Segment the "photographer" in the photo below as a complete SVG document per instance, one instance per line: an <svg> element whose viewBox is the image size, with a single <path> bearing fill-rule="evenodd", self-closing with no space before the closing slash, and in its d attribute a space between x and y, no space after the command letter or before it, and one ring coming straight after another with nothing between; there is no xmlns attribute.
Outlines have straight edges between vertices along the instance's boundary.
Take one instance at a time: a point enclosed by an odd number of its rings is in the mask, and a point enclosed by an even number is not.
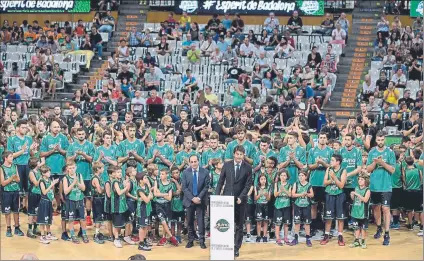
<svg viewBox="0 0 424 261"><path fill-rule="evenodd" d="M266 134L270 134L275 118L271 115L269 115L269 109L268 104L262 104L260 107L260 111L258 115L254 118L254 122L255 126L259 129L259 132L261 135Z"/></svg>

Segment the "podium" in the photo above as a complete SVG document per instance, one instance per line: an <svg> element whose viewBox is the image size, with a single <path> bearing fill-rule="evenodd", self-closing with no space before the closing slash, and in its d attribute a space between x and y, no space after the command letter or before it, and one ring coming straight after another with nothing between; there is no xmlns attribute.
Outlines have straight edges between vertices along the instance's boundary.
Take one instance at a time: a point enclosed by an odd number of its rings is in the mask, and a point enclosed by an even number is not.
<svg viewBox="0 0 424 261"><path fill-rule="evenodd" d="M234 241L235 233L234 210L234 204L235 204L233 196L218 196L212 195L210 199L210 230L211 234L210 241L210 260L234 260Z"/></svg>

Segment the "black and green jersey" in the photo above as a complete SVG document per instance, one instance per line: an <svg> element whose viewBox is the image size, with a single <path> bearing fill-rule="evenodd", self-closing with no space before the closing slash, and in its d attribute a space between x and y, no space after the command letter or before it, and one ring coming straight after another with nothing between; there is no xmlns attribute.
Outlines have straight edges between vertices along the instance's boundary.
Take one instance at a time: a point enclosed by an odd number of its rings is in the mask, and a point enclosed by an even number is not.
<svg viewBox="0 0 424 261"><path fill-rule="evenodd" d="M342 147L340 150L340 155L342 156L342 160L341 167L345 169L347 173L351 172L358 168L360 166L362 166L362 151L355 147L354 147L350 150L349 151L346 147ZM358 177L359 176L355 175L347 178L345 186L347 188L355 188L358 184Z"/></svg>
<svg viewBox="0 0 424 261"><path fill-rule="evenodd" d="M224 160L225 151L221 149L217 148L218 149L214 150L211 148L206 151L202 153L201 162L201 166L205 166L208 165L209 161L216 158Z"/></svg>
<svg viewBox="0 0 424 261"><path fill-rule="evenodd" d="M130 183L131 183L130 187L129 194L135 197L137 197L138 185L137 181L135 180L137 179L130 179ZM132 198L128 198L129 200L133 200Z"/></svg>
<svg viewBox="0 0 424 261"><path fill-rule="evenodd" d="M214 171L216 170L212 170L210 173L211 176L210 181L210 186L214 191L212 193L213 195L217 194L216 191L217 184L219 180L220 176L220 174L218 174Z"/></svg>
<svg viewBox="0 0 424 261"><path fill-rule="evenodd" d="M116 183L121 191L122 190L124 189L124 185L122 181L120 180L113 180L111 184L111 213L117 213L115 214L124 213L128 210L127 202L126 201L126 197L125 193L123 193L119 196L115 188Z"/></svg>
<svg viewBox="0 0 424 261"><path fill-rule="evenodd" d="M338 195L345 192L334 183L331 184L326 186L325 191L327 194L332 195ZM341 177L344 169L342 168L341 168L337 171L333 170L335 169L330 168L328 173L334 172L337 179L341 181ZM331 180L331 178L330 173L327 180Z"/></svg>
<svg viewBox="0 0 424 261"><path fill-rule="evenodd" d="M17 168L15 164L11 164L10 168L4 165L1 166L4 174L4 180L6 180L15 175L18 175ZM19 183L14 180L5 186L3 186L3 191L12 192L16 191L20 191L20 188Z"/></svg>
<svg viewBox="0 0 424 261"><path fill-rule="evenodd" d="M303 186L300 182L296 182L296 194L309 193L309 192L312 188L312 186L307 181ZM305 197L297 197L295 201L295 205L299 207L307 207L311 204L310 199L308 196L303 196Z"/></svg>
<svg viewBox="0 0 424 261"><path fill-rule="evenodd" d="M402 181L401 177L402 173L402 163L397 162L395 167L395 171L392 175L392 188L401 188L402 186Z"/></svg>
<svg viewBox="0 0 424 261"><path fill-rule="evenodd" d="M170 190L172 190L172 185L169 181L167 184L163 184L161 180L159 180L157 181L158 187L158 189L160 193L164 193L165 194L169 193ZM165 203L169 202L168 200L162 197L157 197L153 200L158 203Z"/></svg>
<svg viewBox="0 0 424 261"><path fill-rule="evenodd" d="M54 197L54 189L50 189L46 194L41 193L41 198L44 199L51 201L53 201ZM43 183L45 188L46 189L50 187L52 183L51 180L42 178L44 179L41 179L39 184L41 187L41 183ZM40 190L41 192L41 189Z"/></svg>
<svg viewBox="0 0 424 261"><path fill-rule="evenodd" d="M290 207L291 203L291 202L290 198L287 193L281 191L275 199L274 205L276 209L282 209L280 208ZM280 191L282 186L283 186L286 191L290 191L292 188L290 184L288 183L284 184L284 185L280 182L278 183L277 184L277 191Z"/></svg>
<svg viewBox="0 0 424 261"><path fill-rule="evenodd" d="M183 202L183 195L182 190L181 193L179 195L175 196L172 197L171 204L171 210L175 212L182 212L184 211ZM175 192L177 191L177 187L175 183L174 182L170 182L172 183L172 188L173 192ZM181 179L176 182L178 182L180 186L181 184Z"/></svg>
<svg viewBox="0 0 424 261"><path fill-rule="evenodd" d="M33 194L41 194L40 188L39 186L35 186L35 183L34 185L28 177L28 184L29 192ZM39 170L34 171L33 169L34 176L37 181L40 181L41 177L41 174Z"/></svg>
<svg viewBox="0 0 424 261"><path fill-rule="evenodd" d="M270 187L268 186L261 188L263 187L258 186L257 188L256 186L257 195L261 195L256 201L257 204L267 204L268 202L267 198L267 194L270 193Z"/></svg>
<svg viewBox="0 0 424 261"><path fill-rule="evenodd" d="M112 184L110 180L106 180L104 183L105 190L104 197L104 212L109 214L110 212L111 214L111 197L108 196L106 192L106 187L109 186L110 188L110 193L112 196L112 191L111 184Z"/></svg>
<svg viewBox="0 0 424 261"><path fill-rule="evenodd" d="M94 198L99 197L104 197L104 192L103 193L99 193L96 188L97 187L93 186L93 182L96 178L98 180L100 187L104 190L105 186L105 182L99 177L95 175L94 175L91 180L91 185L92 195Z"/></svg>
<svg viewBox="0 0 424 261"><path fill-rule="evenodd" d="M419 169L415 168L407 168L403 171L405 171L405 190L410 191L417 191L421 189L421 173Z"/></svg>
<svg viewBox="0 0 424 261"><path fill-rule="evenodd" d="M138 200L137 203L136 217L141 217L142 213L146 213L146 216L150 216L151 208L151 206L149 211L150 202L146 204L141 198L139 194L142 193L147 197L149 196L150 192L150 190L148 186L147 185L143 185L145 186L143 187L138 186L137 195Z"/></svg>
<svg viewBox="0 0 424 261"><path fill-rule="evenodd" d="M351 215L353 218L360 219L368 219L369 217L369 200L366 202L361 201L358 196L355 195L354 200L353 198L353 203L351 211ZM362 197L365 197L366 194L369 189L368 187L365 187L361 189L360 187L356 187L354 191Z"/></svg>
<svg viewBox="0 0 424 261"><path fill-rule="evenodd" d="M77 173L75 176L71 177L70 175L66 175L66 178L68 182L68 186L72 184L75 178L78 178L77 184L74 185L71 190L66 196L67 199L73 201L79 201L84 199L84 195L82 190L78 187L78 183L82 183L83 182L82 175Z"/></svg>

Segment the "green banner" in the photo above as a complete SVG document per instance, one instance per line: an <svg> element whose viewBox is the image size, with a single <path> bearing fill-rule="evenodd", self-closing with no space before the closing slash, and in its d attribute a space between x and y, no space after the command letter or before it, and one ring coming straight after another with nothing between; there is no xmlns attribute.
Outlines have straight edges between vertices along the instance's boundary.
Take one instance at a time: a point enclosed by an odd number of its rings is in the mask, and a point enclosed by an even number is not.
<svg viewBox="0 0 424 261"><path fill-rule="evenodd" d="M410 5L410 16L413 17L423 17L423 13L424 1L416 0L411 0Z"/></svg>
<svg viewBox="0 0 424 261"><path fill-rule="evenodd" d="M90 13L91 0L0 0L0 13Z"/></svg>

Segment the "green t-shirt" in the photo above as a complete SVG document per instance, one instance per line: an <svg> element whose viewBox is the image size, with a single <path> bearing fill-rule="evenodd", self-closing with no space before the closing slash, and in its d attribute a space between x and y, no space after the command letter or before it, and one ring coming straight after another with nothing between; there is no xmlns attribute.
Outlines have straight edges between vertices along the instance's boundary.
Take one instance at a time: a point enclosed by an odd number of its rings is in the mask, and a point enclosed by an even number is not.
<svg viewBox="0 0 424 261"><path fill-rule="evenodd" d="M101 176L102 180L104 180L104 181L109 179L108 175L107 170L109 166L109 162L104 158L107 158L114 161L117 161L118 157L118 147L115 145L111 145L110 147L106 147L102 145L103 146L99 146L95 152L94 159L94 161L98 161L102 152L104 155L101 161L104 165L104 171Z"/></svg>
<svg viewBox="0 0 424 261"><path fill-rule="evenodd" d="M346 147L342 147L340 151L340 155L342 156L342 162L341 167L345 169L346 169L347 173L354 171L357 167L362 166L362 151L357 148L358 147L353 147L353 149L349 151ZM358 186L358 175L354 175L347 178L345 186L347 188L354 188Z"/></svg>
<svg viewBox="0 0 424 261"><path fill-rule="evenodd" d="M41 197L42 199L46 199L50 201L53 201L54 197L54 189L52 188L45 194L41 193ZM47 179L47 180L43 178L43 179L40 180L40 184L43 183L45 188L46 189L50 187L52 182L51 180ZM40 192L41 190L41 188L39 188ZM41 187L41 185L39 186Z"/></svg>
<svg viewBox="0 0 424 261"><path fill-rule="evenodd" d="M234 140L229 143L225 152L225 158L226 160L235 158L234 157L234 150L236 146L241 145L243 146L245 150L245 154L248 158L253 159L256 153L256 148L250 141L246 140L241 144L238 143L238 140Z"/></svg>
<svg viewBox="0 0 424 261"><path fill-rule="evenodd" d="M137 138L134 142L130 142L127 138L119 144L118 149L118 157L125 157L129 156L129 151L135 151L137 155L138 155L144 159L146 155L145 150L145 146L143 142L138 139ZM137 172L142 172L143 170L143 165L139 162L137 160ZM125 173L127 166L127 162L125 162L122 166L122 169ZM131 158L132 157L128 158L131 159Z"/></svg>
<svg viewBox="0 0 424 261"><path fill-rule="evenodd" d="M381 166L377 165L377 166L370 175L370 192L392 192L392 178L390 173L385 169ZM396 165L396 160L394 152L388 147L385 147L382 152L378 150L377 147L371 149L368 155L367 166L371 164L375 158L377 158L381 156L384 161L388 164L392 166Z"/></svg>
<svg viewBox="0 0 424 261"><path fill-rule="evenodd" d="M173 189L173 185L170 181L168 184L163 184L161 180L159 180L157 181L158 187L158 189L160 193L164 193L165 194L169 193L169 191ZM162 197L157 197L153 200L158 203L167 203L170 202L166 199Z"/></svg>
<svg viewBox="0 0 424 261"><path fill-rule="evenodd" d="M184 150L183 150L179 152L178 152L175 157L175 162L177 166L178 166L182 165L185 159L187 159L193 155L197 155L199 160L201 155L194 150L190 150L192 151L188 152ZM184 164L184 168L187 168L188 166L188 164Z"/></svg>
<svg viewBox="0 0 424 261"><path fill-rule="evenodd" d="M338 195L342 193L344 193L343 189L339 188L335 183L333 184L327 185L325 189L325 192L330 195ZM329 172L334 172L334 173L338 180L341 180L341 177L344 169L342 168L341 168L337 171L336 171L331 168L330 167ZM331 180L330 174L328 177L328 180Z"/></svg>
<svg viewBox="0 0 424 261"><path fill-rule="evenodd" d="M90 142L85 140L81 145L78 140L69 145L66 156L71 157L75 156L77 151L81 151L91 157L94 157L95 151L94 145ZM91 180L92 176L92 171L91 162L87 161L82 155L77 155L75 159L76 167L76 172L82 174L83 179L87 181L87 180Z"/></svg>
<svg viewBox="0 0 424 261"><path fill-rule="evenodd" d="M61 133L55 136L49 133L43 137L40 148L40 152L47 152L51 150L58 144L60 145L61 149L67 151L69 144L67 137ZM66 157L57 151L45 158L46 164L51 170L51 174L60 175L64 175L62 171L66 163Z"/></svg>
<svg viewBox="0 0 424 261"><path fill-rule="evenodd" d="M35 185L31 182L30 178L28 176L28 184L29 192L33 194L36 194L40 195L41 194L40 187ZM38 181L42 180L41 179L41 174L39 170L35 171L33 171L35 179Z"/></svg>
<svg viewBox="0 0 424 261"><path fill-rule="evenodd" d="M320 158L326 162L328 164L330 163L332 155L333 155L333 151L330 147L326 146L322 150L317 146L313 148L309 151L308 158L308 163L309 165L314 164L318 158ZM326 170L325 166L319 165L317 168L311 171L311 175L309 181L312 186L322 187L325 185L323 184Z"/></svg>
<svg viewBox="0 0 424 261"><path fill-rule="evenodd" d="M359 197L355 196L353 202L351 212L351 216L356 219L368 219L369 217L369 199L368 202L364 202L359 199ZM354 191L363 197L364 197L369 189L368 187L365 187L361 189L360 187L356 187Z"/></svg>
<svg viewBox="0 0 424 261"><path fill-rule="evenodd" d="M231 96L233 96L233 99L232 106L239 107L246 101L247 94L245 91L241 96L239 92L233 91L232 93L231 91Z"/></svg>
<svg viewBox="0 0 424 261"><path fill-rule="evenodd" d="M210 160L218 158L224 160L225 151L219 148L216 149L216 151L210 148L205 152L202 153L201 160L201 166L207 166Z"/></svg>
<svg viewBox="0 0 424 261"><path fill-rule="evenodd" d="M112 189L111 190L111 213L125 213L128 209L128 207L126 201L126 196L124 192L120 195L118 195L116 190L115 188L115 184L118 184L120 190L124 189L124 185L122 181L118 180L113 180L111 184Z"/></svg>
<svg viewBox="0 0 424 261"><path fill-rule="evenodd" d="M4 180L6 180L15 175L18 175L17 168L15 164L13 164L9 167L4 166L6 165L2 165L2 169L4 174ZM14 181L11 182L5 186L3 186L3 191L11 192L20 191L20 187L18 182Z"/></svg>
<svg viewBox="0 0 424 261"><path fill-rule="evenodd" d="M406 168L405 171L405 190L410 191L416 191L421 189L421 173L419 169L415 168Z"/></svg>
<svg viewBox="0 0 424 261"><path fill-rule="evenodd" d="M78 184L76 184L69 193L69 194L66 195L67 199L71 200L72 201L79 201L84 199L84 195L82 190L78 187ZM76 176L72 177L68 175L65 176L68 182L68 187L74 180L74 179L78 177L79 181L77 183L81 182L83 181L82 176L81 174L76 174Z"/></svg>
<svg viewBox="0 0 424 261"><path fill-rule="evenodd" d="M30 147L33 143L33 139L29 136L25 136L21 138L16 135L8 138L7 143L7 150L12 152L15 153L21 150L24 145L27 144L27 148L25 152L21 155L13 159L14 164L19 165L28 165L28 164L30 157Z"/></svg>
<svg viewBox="0 0 424 261"><path fill-rule="evenodd" d="M172 197L171 204L171 210L175 212L182 212L184 211L183 202L183 194L182 191L179 195L175 196ZM170 182L172 183L172 187L173 193L177 191L177 187L174 182ZM178 180L178 182L181 186L181 180L182 179Z"/></svg>
<svg viewBox="0 0 424 261"><path fill-rule="evenodd" d="M302 164L306 164L306 153L305 149L300 146L297 146L293 149L290 148L290 146L285 146L280 149L278 161L281 163L281 162L285 162L289 160L290 159L289 154L292 152L296 153L295 154L295 158L297 158ZM298 169L293 160L292 160L286 168L289 173L290 177L289 182L290 184L294 184L298 179Z"/></svg>
<svg viewBox="0 0 424 261"><path fill-rule="evenodd" d="M307 193L309 193L310 189L312 189L312 186L307 181L307 183L303 185L298 181L296 183L296 194ZM295 205L299 207L308 207L311 203L310 198L307 196L303 196L305 197L297 197L295 201Z"/></svg>
<svg viewBox="0 0 424 261"><path fill-rule="evenodd" d="M291 202L290 198L287 193L281 191L275 199L274 205L276 209L287 208L285 207L290 207L291 203ZM286 191L290 191L292 188L292 186L288 183L287 182L284 186L284 188ZM282 185L280 181L278 184L277 182L277 190L279 191L281 190L281 186L283 186L283 183Z"/></svg>
<svg viewBox="0 0 424 261"><path fill-rule="evenodd" d="M278 155L273 150L269 150L266 153L258 149L253 159L253 166L251 167L257 167L260 163L261 165L261 156L264 156L265 158L266 159L272 156L277 158L278 161Z"/></svg>
<svg viewBox="0 0 424 261"><path fill-rule="evenodd" d="M156 143L150 147L150 148L147 155L147 159L149 160L154 158L154 151L157 150L159 151L161 155L162 155L168 160L172 162L174 159L174 151L172 147L168 144L165 143L163 146L160 146ZM165 168L169 168L166 164L162 162L162 161L159 157L155 157L154 162L156 164L157 164L159 170L161 170Z"/></svg>
<svg viewBox="0 0 424 261"><path fill-rule="evenodd" d="M402 172L402 163L398 162L397 162L395 167L395 171L392 175L392 188L401 188L402 186L402 178L401 180Z"/></svg>
<svg viewBox="0 0 424 261"><path fill-rule="evenodd" d="M256 200L256 204L267 204L268 202L267 198L266 198L268 193L270 193L270 186L265 186L267 187L262 188L260 186L256 187L256 190L259 196L261 193L261 196Z"/></svg>

